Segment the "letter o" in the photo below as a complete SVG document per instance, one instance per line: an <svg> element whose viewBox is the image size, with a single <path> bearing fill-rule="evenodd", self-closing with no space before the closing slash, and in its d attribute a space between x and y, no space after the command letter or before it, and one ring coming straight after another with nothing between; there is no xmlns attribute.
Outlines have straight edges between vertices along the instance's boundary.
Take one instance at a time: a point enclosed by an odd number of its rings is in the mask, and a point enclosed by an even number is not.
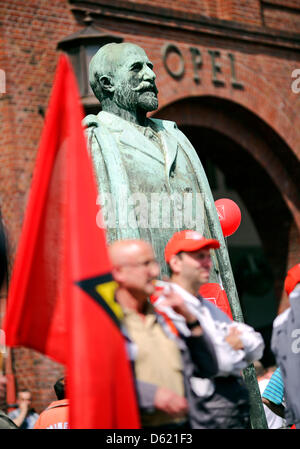
<svg viewBox="0 0 300 449"><path fill-rule="evenodd" d="M176 79L178 79L182 77L184 73L185 69L185 65L183 56L181 52L177 46L173 44L167 44L163 46L162 51L163 63L165 68L169 75ZM175 71L170 69L170 68L167 63L167 60L168 56L172 53L174 53L178 55L180 60L180 64L178 70Z"/></svg>
<svg viewBox="0 0 300 449"><path fill-rule="evenodd" d="M295 339L292 343L291 348L291 349L294 354L298 354L300 351L300 329L294 329L291 334L291 337Z"/></svg>

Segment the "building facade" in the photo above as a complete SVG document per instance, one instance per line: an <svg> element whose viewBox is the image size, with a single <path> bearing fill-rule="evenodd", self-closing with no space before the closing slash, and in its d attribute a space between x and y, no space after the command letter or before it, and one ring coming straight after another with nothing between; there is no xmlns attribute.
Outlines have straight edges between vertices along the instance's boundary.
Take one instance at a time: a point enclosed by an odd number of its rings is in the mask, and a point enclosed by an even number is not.
<svg viewBox="0 0 300 449"><path fill-rule="evenodd" d="M283 290L283 283L287 269L299 261L300 233L300 192L298 187L300 175L300 0L174 0L170 3L166 0L63 0L44 1L2 0L0 26L0 163L0 209L7 235L9 259L11 268L19 239L40 137L59 54L62 50L70 53L79 82L85 112L96 112L100 107L88 87L84 73L88 60L100 46L109 41L133 42L143 47L154 65L159 93L159 108L153 116L175 121L192 142L206 170L216 200L225 197L235 200L242 212L242 223L237 232L227 240L230 255L245 320L263 333L268 343L274 317L289 305ZM63 370L61 366L28 349L12 349L7 358L7 370L14 374L17 389L25 387L31 389L38 412L53 399L52 386ZM1 294L1 318L5 310L6 288ZM272 363L272 354L265 354L266 365Z"/></svg>

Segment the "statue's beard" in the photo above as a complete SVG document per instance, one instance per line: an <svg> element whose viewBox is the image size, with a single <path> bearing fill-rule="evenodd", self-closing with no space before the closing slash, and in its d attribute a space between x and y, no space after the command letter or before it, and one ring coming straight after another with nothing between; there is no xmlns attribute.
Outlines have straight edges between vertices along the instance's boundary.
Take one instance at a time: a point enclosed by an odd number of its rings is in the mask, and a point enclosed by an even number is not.
<svg viewBox="0 0 300 449"><path fill-rule="evenodd" d="M120 86L121 87L116 89L114 96L114 101L119 107L128 111L135 111L139 109L149 112L158 109L158 102L157 95L158 91L154 83L149 86L149 82L144 88L142 84L141 87L136 89L132 89L126 82Z"/></svg>

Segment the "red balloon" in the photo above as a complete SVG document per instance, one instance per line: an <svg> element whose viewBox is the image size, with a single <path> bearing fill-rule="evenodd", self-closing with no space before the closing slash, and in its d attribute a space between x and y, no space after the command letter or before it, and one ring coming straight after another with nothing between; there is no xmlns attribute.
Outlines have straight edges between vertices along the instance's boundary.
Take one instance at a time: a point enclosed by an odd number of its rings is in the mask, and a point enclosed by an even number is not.
<svg viewBox="0 0 300 449"><path fill-rule="evenodd" d="M241 222L241 213L240 209L237 204L233 201L225 198L215 201L215 204L220 222L222 230L224 237L227 237L233 234L238 228Z"/></svg>

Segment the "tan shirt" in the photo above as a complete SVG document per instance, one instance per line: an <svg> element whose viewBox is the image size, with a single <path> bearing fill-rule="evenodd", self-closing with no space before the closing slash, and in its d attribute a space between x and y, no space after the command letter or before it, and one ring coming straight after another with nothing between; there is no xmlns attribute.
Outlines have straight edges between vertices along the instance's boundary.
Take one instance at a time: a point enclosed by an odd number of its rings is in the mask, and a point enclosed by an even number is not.
<svg viewBox="0 0 300 449"><path fill-rule="evenodd" d="M184 396L183 369L180 351L175 341L167 336L158 322L152 306L150 303L145 316L140 315L134 311L127 309L124 310L124 323L130 337L137 347L137 356L135 362L136 379L170 389L179 395ZM157 410L154 413L142 414L142 425L155 426L177 421L166 414Z"/></svg>

